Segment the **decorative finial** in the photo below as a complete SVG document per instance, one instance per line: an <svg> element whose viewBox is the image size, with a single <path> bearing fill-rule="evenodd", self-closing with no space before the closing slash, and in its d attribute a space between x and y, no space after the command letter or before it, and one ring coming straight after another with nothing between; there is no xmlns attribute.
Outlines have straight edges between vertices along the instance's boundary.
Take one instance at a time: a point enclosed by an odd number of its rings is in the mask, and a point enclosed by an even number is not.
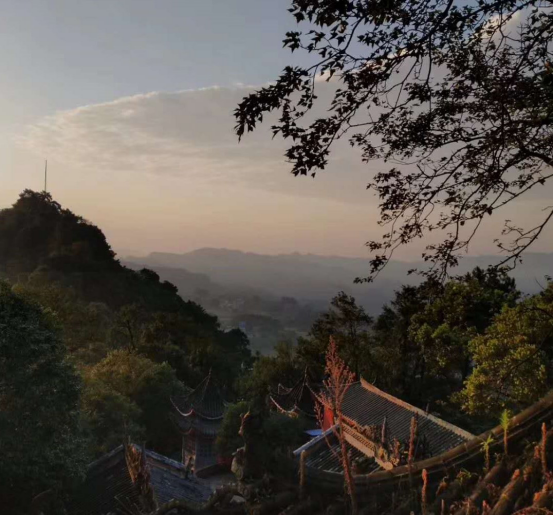
<svg viewBox="0 0 554 515"><path fill-rule="evenodd" d="M381 444L384 446L386 444L387 438L387 416L385 416L382 424L381 437Z"/></svg>

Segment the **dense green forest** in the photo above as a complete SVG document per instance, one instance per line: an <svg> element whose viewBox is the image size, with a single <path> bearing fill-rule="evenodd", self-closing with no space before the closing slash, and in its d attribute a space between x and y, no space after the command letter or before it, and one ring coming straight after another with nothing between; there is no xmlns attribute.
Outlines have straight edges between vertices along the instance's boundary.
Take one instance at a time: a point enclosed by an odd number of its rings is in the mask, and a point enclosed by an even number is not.
<svg viewBox="0 0 554 515"><path fill-rule="evenodd" d="M343 359L353 371L385 390L421 407L434 411L459 425L478 432L495 421L504 409L521 410L545 394L552 380L552 282L548 283L542 293L522 298L513 281L502 272L477 270L443 284L430 280L416 287L405 287L396 293L394 301L383 307L382 313L373 321L353 298L341 292L332 300L330 310L315 321L308 336L299 339L295 346L284 343L276 346L276 356L259 358L254 364L252 372L241 381L246 398L262 399L269 385L276 390L278 383L291 384L301 377L306 367L318 378L322 378L329 337L333 335Z"/></svg>
<svg viewBox="0 0 554 515"><path fill-rule="evenodd" d="M161 452L171 454L180 446L169 418L171 396L186 386L193 387L211 370L227 388L226 395L232 399L236 394L232 387L242 369L249 369L252 359L248 342L241 330L222 331L217 320L196 303L182 299L173 284L159 281L157 274L149 270L132 271L119 263L100 229L56 203L49 194L25 190L12 208L0 211L0 274L3 278L1 293L0 389L2 434L13 435L0 441L2 493L13 492L15 505L27 505L31 497L60 480L74 478L78 457L83 456L79 469L82 473L86 462L113 448L129 437ZM36 482L20 484L18 478L27 477L25 471L38 465L35 448L38 443L48 448L44 474L33 474ZM64 445L79 445L79 453L64 451ZM32 383L31 401L20 393ZM32 412L32 417L12 417L13 413ZM40 435L35 429L44 425L46 435ZM18 331L23 326L28 334ZM55 373L46 367L56 367Z"/></svg>
<svg viewBox="0 0 554 515"><path fill-rule="evenodd" d="M280 383L291 385L308 370L315 382L323 378L325 351L332 335L341 355L352 371L383 389L475 431L494 422L504 409L520 410L543 396L552 380L552 283L545 279L541 293L524 297L504 271L478 269L444 283L431 278L416 286L404 286L374 319L350 296L340 291L330 302L329 308L316 319L307 335L294 342L279 342L272 356L252 355L247 337L238 329L223 332L217 318L207 313L200 304L182 299L176 287L148 269L134 271L120 264L100 229L57 203L48 193L25 190L11 208L0 211L0 434L0 493L10 513L21 513L34 495L52 487L68 487L82 476L86 463L129 438L167 455L178 453L180 440L170 420L170 396L195 385L211 371L234 406L229 409L218 442L221 453L230 456L240 443L237 437L241 414L250 409L261 417L260 434L273 445L260 453L260 464L267 466L275 451L298 445L302 422L269 412L266 395Z"/></svg>

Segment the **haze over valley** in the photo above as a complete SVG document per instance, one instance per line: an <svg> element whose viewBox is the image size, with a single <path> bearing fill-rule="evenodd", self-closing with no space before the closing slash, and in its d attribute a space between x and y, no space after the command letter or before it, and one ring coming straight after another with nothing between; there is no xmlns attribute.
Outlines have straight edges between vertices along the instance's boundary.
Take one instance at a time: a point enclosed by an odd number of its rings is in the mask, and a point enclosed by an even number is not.
<svg viewBox="0 0 554 515"><path fill-rule="evenodd" d="M120 256L122 263L134 269L146 267L156 271L162 279L175 284L183 298L194 300L219 317L225 328L240 327L248 334L253 348L263 353L271 353L275 344L282 340L294 341L297 336L306 332L317 315L327 309L330 301L340 290L352 296L373 316L377 315L385 304L392 300L395 292L404 284L417 284L422 281L420 275L408 273L413 269L426 270L424 262L391 261L373 283L354 284L354 279L368 276L368 260L360 258L293 253L289 254L270 255L219 248L203 248L181 254L154 251L144 257ZM517 267L510 272L520 290L527 294L537 293L546 283L545 277L552 277L552 253L528 253ZM478 266L484 269L498 262L501 256L465 256L452 274L465 274Z"/></svg>
<svg viewBox="0 0 554 515"><path fill-rule="evenodd" d="M553 154L553 0L98 0L2 0L0 87L0 515L553 515Z"/></svg>

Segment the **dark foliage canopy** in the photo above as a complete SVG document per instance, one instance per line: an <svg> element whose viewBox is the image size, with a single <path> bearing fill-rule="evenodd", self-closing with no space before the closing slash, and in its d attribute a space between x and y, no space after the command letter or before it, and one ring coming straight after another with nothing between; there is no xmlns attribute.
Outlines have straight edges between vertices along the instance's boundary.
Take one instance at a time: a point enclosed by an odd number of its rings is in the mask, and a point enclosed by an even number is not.
<svg viewBox="0 0 554 515"><path fill-rule="evenodd" d="M29 302L14 293L6 282L0 281L0 496L2 500L2 513L23 513L28 506L33 496L49 488L57 488L80 476L86 463L84 439L80 428L79 403L81 384L77 373L65 358L65 349L52 323L40 307Z"/></svg>
<svg viewBox="0 0 554 515"><path fill-rule="evenodd" d="M503 272L495 270L484 271L476 267L472 272L444 283L430 279L417 286L405 286L396 292L394 300L384 307L373 327L374 343L378 357L376 361L377 381L385 390L397 392L402 397L422 405L440 399L447 399L451 393L460 389L472 369L472 356L468 346L471 340L484 332L496 315L506 306L514 306L519 294L512 279Z"/></svg>
<svg viewBox="0 0 554 515"><path fill-rule="evenodd" d="M290 10L299 24L310 24L309 32L288 31L283 45L293 51L300 49L314 56L313 66L285 68L276 82L244 98L236 110L236 132L239 138L262 122L264 114L277 110L280 116L272 132L292 142L286 153L295 175L313 174L326 167L331 150L338 139L347 138L366 162L379 159L395 166L374 176L368 187L380 198L381 224L389 228L380 240L366 243L372 253L370 280L388 263L395 249L435 230L441 235L437 243L428 245L423 257L430 262L430 271L444 278L449 267L454 266L486 218L551 179L552 155L552 3L548 0L478 0L467 2L444 0L293 0ZM502 264L514 266L522 254L539 236L552 216L552 207L547 207L541 221L523 229L510 220L496 242L506 254ZM305 121L315 105L322 78L337 87L325 117Z"/></svg>
<svg viewBox="0 0 554 515"><path fill-rule="evenodd" d="M84 425L89 434L88 448L95 457L121 442L124 434L139 438L152 448L164 452L174 452L177 433L169 417L173 407L169 401L170 394L183 385L195 387L211 370L232 397L234 384L242 369L249 366L251 359L249 340L240 330L223 331L216 316L208 313L197 303L183 299L174 285L161 279L156 272L146 269L134 271L118 262L101 229L58 204L48 193L25 190L12 207L0 211L0 279L8 279L20 299L38 305L49 314L61 344L60 352L67 351L68 357L85 379L81 403ZM126 381L136 386L132 389L120 387ZM0 417L3 410L0 391ZM31 341L22 334L22 342ZM140 382L130 380L140 376Z"/></svg>
<svg viewBox="0 0 554 515"><path fill-rule="evenodd" d="M312 369L323 371L325 366L325 353L328 346L330 337L334 339L338 347L341 358L345 360L356 374L364 373L371 374L370 370L372 366L369 350L370 330L372 323L372 318L368 315L363 307L357 304L355 298L341 291L331 301L329 310L318 317L314 322L310 331L306 337L299 338L297 352L300 358L305 361Z"/></svg>

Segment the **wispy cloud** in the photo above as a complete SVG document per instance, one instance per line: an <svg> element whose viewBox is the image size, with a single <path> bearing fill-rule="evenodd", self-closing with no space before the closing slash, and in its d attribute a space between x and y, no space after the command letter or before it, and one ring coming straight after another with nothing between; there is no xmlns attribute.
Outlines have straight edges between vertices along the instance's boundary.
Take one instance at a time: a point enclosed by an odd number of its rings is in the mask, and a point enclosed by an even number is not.
<svg viewBox="0 0 554 515"><path fill-rule="evenodd" d="M278 138L273 139L270 132L271 116L255 133L250 133L239 143L233 131L234 122L233 111L244 96L255 89L250 86L238 85L231 88L215 87L170 93L154 92L121 98L111 102L79 107L72 110L60 112L37 121L18 137L18 143L37 154L62 163L75 171L101 170L109 173L128 172L153 175L157 177L179 177L199 183L231 184L289 194L328 198L343 202L366 202L371 199L363 190L374 167L363 165L345 142L334 154L328 171L321 173L315 181L293 180L289 174L290 166L284 159L285 143ZM335 86L323 83L320 87L323 107Z"/></svg>
<svg viewBox="0 0 554 515"><path fill-rule="evenodd" d="M133 183L136 190L156 183L165 196L187 192L189 196L186 207L178 207L179 217L190 216L191 209L199 216L207 217L207 221L194 224L203 235L214 233L216 227L229 227L228 209L240 210L242 205L248 206L242 216L241 230L234 224L231 232L236 241L243 229L245 242L253 237L249 231L253 223L261 224L279 240L285 236L276 220L295 227L288 237L292 238L306 222L301 242L317 241L318 248L324 248L322 241L341 241L353 234L360 234L355 240L359 242L382 231L376 224L378 199L364 188L374 173L389 164L377 162L365 164L344 139L340 141L326 170L311 178L295 179L290 174L290 165L284 158L285 143L278 139L272 140L269 128L272 120L266 120L260 130L246 136L239 145L233 130L233 111L242 98L254 89L248 85L229 88L218 87L169 93L155 92L121 98L110 102L80 107L41 119L28 128L18 139L20 145L60 164L59 172L80 175L89 184L94 171L113 175L114 181L104 181L102 197L117 203L118 195L104 191L119 187L118 175L123 178L136 177ZM319 85L319 110L324 109L335 86L322 81ZM152 234L157 237L160 225L168 225L157 219ZM153 210L162 212L166 207L161 201ZM178 240L178 224L173 229L172 238ZM154 177L156 181L140 180L141 175ZM226 228L223 236L217 232L217 242L227 235ZM490 242L492 232L484 228ZM194 191L194 208L189 204ZM205 241L200 238L197 245L206 245ZM533 210L521 209L524 214Z"/></svg>
<svg viewBox="0 0 554 515"><path fill-rule="evenodd" d="M83 168L94 167L114 171L131 171L162 175L181 175L202 177L208 180L245 180L245 174L259 172L260 159L267 166L282 162L280 147L272 143L267 134L259 134L240 145L233 133L232 109L249 90L247 87L225 88L212 87L204 89L171 93L150 93L121 98L111 102L81 107L45 118L30 127L18 140L20 144L42 155L46 155L74 167Z"/></svg>

